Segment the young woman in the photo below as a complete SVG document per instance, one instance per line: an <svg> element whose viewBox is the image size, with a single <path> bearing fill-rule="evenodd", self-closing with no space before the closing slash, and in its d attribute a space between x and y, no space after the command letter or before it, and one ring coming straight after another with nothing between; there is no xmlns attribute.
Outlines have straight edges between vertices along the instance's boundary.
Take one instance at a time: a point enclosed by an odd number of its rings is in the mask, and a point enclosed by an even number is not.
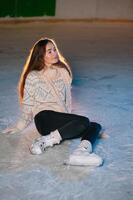
<svg viewBox="0 0 133 200"><path fill-rule="evenodd" d="M77 138L81 136L81 142L75 151L71 154L69 158L66 162L66 164L77 165L87 165L100 166L104 161L97 155L92 152L92 146L96 140L101 130L101 125L95 122L90 122L87 117L74 114L71 113L71 93L72 73L70 67L58 49L56 44L54 40L47 38L42 38L36 42L32 48L25 64L20 78L19 85L19 93L20 103L22 110L22 114L19 120L14 127L8 128L3 133L15 133L21 131L28 126L33 119L36 127L41 136L33 141L33 143L30 148L31 154L42 154L47 147L51 147L56 144L60 144L64 140Z"/></svg>

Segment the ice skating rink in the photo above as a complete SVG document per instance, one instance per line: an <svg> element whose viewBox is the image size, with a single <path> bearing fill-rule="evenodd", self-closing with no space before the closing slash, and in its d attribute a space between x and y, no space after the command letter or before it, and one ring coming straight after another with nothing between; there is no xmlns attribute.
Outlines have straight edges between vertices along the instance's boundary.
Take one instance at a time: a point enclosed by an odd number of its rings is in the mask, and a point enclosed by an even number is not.
<svg viewBox="0 0 133 200"><path fill-rule="evenodd" d="M14 135L7 135L0 133L0 200L7 200L88 200L133 200L133 24L115 23L111 24L103 23L65 23L61 22L59 23L31 22L33 23L0 24L0 130L15 122L19 116L20 112L17 96L17 84L23 65L31 47L37 39L47 36L55 39L59 47L71 65L74 77L72 85L72 101L73 113L86 115L92 121L96 121L101 123L109 137L106 139L99 139L94 149L95 152L104 158L104 166L94 169L87 167L82 167L66 166L62 163L79 143L79 139L67 141L60 145L47 149L43 155L37 156L30 155L28 147L34 138L38 136L34 124L21 133Z"/></svg>

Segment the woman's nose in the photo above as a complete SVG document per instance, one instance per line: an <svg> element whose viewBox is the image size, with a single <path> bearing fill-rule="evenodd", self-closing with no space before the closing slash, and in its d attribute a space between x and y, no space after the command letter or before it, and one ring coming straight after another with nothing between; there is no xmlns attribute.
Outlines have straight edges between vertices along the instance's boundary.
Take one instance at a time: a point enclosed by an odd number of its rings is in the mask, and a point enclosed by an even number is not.
<svg viewBox="0 0 133 200"><path fill-rule="evenodd" d="M52 51L52 55L55 56L58 54L54 51Z"/></svg>

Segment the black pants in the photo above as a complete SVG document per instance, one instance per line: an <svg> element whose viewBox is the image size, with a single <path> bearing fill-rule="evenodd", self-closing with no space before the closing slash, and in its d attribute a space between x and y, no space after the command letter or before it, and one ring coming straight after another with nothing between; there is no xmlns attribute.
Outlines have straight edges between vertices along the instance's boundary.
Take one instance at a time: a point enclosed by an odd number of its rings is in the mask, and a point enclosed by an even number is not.
<svg viewBox="0 0 133 200"><path fill-rule="evenodd" d="M35 117L34 119L36 127L39 133L44 136L48 134L50 134L50 132L56 130L57 128L62 138L62 140L78 138L81 137L81 140L88 140L93 144L97 138L101 129L101 125L95 122L90 122L88 118L86 117L74 114L65 113L57 112L50 110L46 110L39 112Z"/></svg>

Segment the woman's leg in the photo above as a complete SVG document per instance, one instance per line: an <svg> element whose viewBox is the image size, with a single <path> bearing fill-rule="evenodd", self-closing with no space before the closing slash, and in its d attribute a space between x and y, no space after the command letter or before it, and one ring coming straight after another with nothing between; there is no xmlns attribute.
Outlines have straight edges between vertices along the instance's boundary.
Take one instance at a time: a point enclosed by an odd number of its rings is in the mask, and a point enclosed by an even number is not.
<svg viewBox="0 0 133 200"><path fill-rule="evenodd" d="M98 166L102 164L102 160L100 157L93 153L91 154L92 149L92 145L95 141L101 129L101 125L94 122L89 122L89 118L82 116L73 114L63 113L52 111L48 110L50 111L42 111L35 116L35 124L40 134L44 136L45 137L41 137L38 141L33 144L31 148L31 152L34 154L40 154L44 151L46 147L52 146L55 144L59 144L62 138L62 140L71 139L79 137L81 137L81 142L79 146L73 153L65 163L65 164L80 165L89 165Z"/></svg>
<svg viewBox="0 0 133 200"><path fill-rule="evenodd" d="M88 140L92 143L94 143L101 129L101 126L98 124L94 122L89 122L89 119L86 117L74 114L63 113L59 112L52 111L48 110L50 111L42 111L35 116L35 124L38 130L41 135L45 135L50 134L51 131L55 131L57 129L59 132L62 138L62 140L71 139L81 137L83 141L84 140Z"/></svg>
<svg viewBox="0 0 133 200"><path fill-rule="evenodd" d="M90 144L94 144L102 128L103 127L99 124L95 122L90 122L90 124L87 128L86 126L86 129L83 134L82 137L81 141L82 140L88 140L92 143Z"/></svg>

